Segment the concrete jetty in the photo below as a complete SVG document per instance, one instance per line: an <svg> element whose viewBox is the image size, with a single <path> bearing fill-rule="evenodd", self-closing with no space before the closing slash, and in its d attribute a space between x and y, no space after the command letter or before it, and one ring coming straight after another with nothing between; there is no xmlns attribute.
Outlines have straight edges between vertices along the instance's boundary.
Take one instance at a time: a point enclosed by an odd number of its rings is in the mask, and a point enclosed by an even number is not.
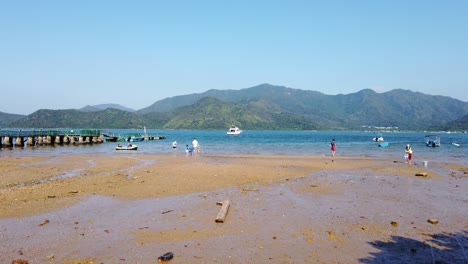
<svg viewBox="0 0 468 264"><path fill-rule="evenodd" d="M101 130L93 129L26 129L24 130L20 129L0 129L0 147L23 147L34 146L57 145L71 145L94 144L104 143L104 137Z"/></svg>

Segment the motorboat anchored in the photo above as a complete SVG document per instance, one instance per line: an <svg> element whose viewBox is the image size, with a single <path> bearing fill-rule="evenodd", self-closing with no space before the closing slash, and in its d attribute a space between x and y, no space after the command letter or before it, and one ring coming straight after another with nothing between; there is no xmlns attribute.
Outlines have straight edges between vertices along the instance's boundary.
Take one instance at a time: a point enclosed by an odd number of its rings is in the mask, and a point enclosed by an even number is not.
<svg viewBox="0 0 468 264"><path fill-rule="evenodd" d="M226 133L229 135L238 135L242 133L242 130L240 129L236 126L231 126L228 132Z"/></svg>

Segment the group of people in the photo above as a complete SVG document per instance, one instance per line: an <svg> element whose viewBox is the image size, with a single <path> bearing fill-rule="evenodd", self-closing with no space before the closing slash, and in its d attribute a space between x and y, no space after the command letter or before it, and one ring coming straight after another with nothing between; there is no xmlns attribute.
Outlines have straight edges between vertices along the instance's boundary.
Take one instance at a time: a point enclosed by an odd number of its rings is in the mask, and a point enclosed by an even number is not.
<svg viewBox="0 0 468 264"><path fill-rule="evenodd" d="M200 153L200 150L201 148L196 138L194 138L192 142L192 145L190 146L187 144L185 147L185 149L186 157L196 155ZM177 149L177 141L174 141L172 144L173 151L176 151Z"/></svg>
<svg viewBox="0 0 468 264"><path fill-rule="evenodd" d="M413 152L411 147L410 144L407 144L405 148L405 153L404 157L405 159L405 163L409 165L407 166L411 166L412 164L412 160ZM332 139L332 140L330 143L331 154L332 158L332 162L334 162L335 155L337 147L335 140L336 139Z"/></svg>

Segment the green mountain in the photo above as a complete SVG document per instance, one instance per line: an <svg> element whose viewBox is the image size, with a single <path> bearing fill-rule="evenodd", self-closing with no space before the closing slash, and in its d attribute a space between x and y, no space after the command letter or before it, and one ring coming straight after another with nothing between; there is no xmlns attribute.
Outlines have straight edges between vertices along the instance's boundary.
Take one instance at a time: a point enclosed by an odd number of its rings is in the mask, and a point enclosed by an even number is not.
<svg viewBox="0 0 468 264"><path fill-rule="evenodd" d="M468 131L468 115L466 115L456 120L449 122L443 126L437 126L433 128L433 130L437 130L454 131Z"/></svg>
<svg viewBox="0 0 468 264"><path fill-rule="evenodd" d="M468 103L445 96L435 96L399 89L383 93L377 93L369 89L365 89L358 92L346 95L327 95L314 91L308 91L267 84L263 84L255 87L238 90L210 90L204 93L179 96L163 99L146 108L138 110L139 113L160 112L170 112L182 106L192 105L202 98L211 97L227 102L243 105L263 104L265 102L286 113L300 116L330 129L358 129L363 126L390 127L396 127L406 130L418 130L442 125L462 117L468 113ZM263 110L269 111L267 107ZM288 127L281 127L282 130Z"/></svg>
<svg viewBox="0 0 468 264"><path fill-rule="evenodd" d="M123 106L118 104L101 104L97 105L93 105L93 106L88 105L78 110L85 112L95 112L103 110L110 108L112 108L124 111L131 112L135 112L135 110Z"/></svg>
<svg viewBox="0 0 468 264"><path fill-rule="evenodd" d="M468 103L445 96L435 96L399 89L383 93L377 93L369 89L346 95L326 95L319 92L263 84L255 87L238 90L209 90L204 93L178 96L164 99L136 112L127 111L111 108L90 112L75 110L40 110L19 120L4 123L10 127L39 128L69 127L90 128L143 128L192 129L226 129L231 125L236 125L244 129L252 130L256 129L319 130L331 129L336 130L362 129L362 127L390 127L405 130L427 130L436 128L443 130L458 128L465 130L468 111Z"/></svg>
<svg viewBox="0 0 468 264"><path fill-rule="evenodd" d="M139 128L144 126L145 124L140 115L116 109L108 108L108 109L95 112L83 112L75 109L65 110L49 110L45 109L37 111L20 120L14 122L9 126L24 128L108 128Z"/></svg>
<svg viewBox="0 0 468 264"><path fill-rule="evenodd" d="M8 113L0 112L0 128L2 127L6 127L13 122L17 120L19 120L25 117L25 115L13 114Z"/></svg>
<svg viewBox="0 0 468 264"><path fill-rule="evenodd" d="M266 102L259 102L244 104L236 104L224 102L218 99L210 97L205 97L192 105L180 107L174 111L175 117L170 120L163 128L182 129L223 129L227 128L231 125L236 125L248 130L259 129L266 129L270 130L281 129L293 129L297 130L312 129L321 129L321 125L309 119L293 114L286 112L279 108Z"/></svg>

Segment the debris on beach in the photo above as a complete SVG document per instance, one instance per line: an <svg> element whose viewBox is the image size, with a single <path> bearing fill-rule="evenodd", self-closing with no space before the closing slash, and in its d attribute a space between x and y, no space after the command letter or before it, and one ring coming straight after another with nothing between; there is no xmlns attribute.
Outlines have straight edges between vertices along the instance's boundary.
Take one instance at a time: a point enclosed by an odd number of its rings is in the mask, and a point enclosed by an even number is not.
<svg viewBox="0 0 468 264"><path fill-rule="evenodd" d="M414 175L416 176L427 177L428 175L428 173L426 172L418 172Z"/></svg>
<svg viewBox="0 0 468 264"><path fill-rule="evenodd" d="M241 190L246 191L259 191L259 189L255 188L250 188L246 187L248 188L244 188Z"/></svg>
<svg viewBox="0 0 468 264"><path fill-rule="evenodd" d="M12 264L28 264L28 261L27 260L17 259L15 260L14 261L13 259Z"/></svg>
<svg viewBox="0 0 468 264"><path fill-rule="evenodd" d="M161 214L166 214L175 210L165 210L167 211L162 211Z"/></svg>
<svg viewBox="0 0 468 264"><path fill-rule="evenodd" d="M43 226L49 223L50 222L47 218L45 221L39 224L39 226Z"/></svg>
<svg viewBox="0 0 468 264"><path fill-rule="evenodd" d="M432 224L437 224L440 222L438 220L434 218L431 218L426 221Z"/></svg>
<svg viewBox="0 0 468 264"><path fill-rule="evenodd" d="M222 202L222 206L215 220L215 222L220 223L224 223L225 219L226 216L229 209L230 204L230 200L228 199L226 199L226 200ZM218 202L217 204L219 204Z"/></svg>
<svg viewBox="0 0 468 264"><path fill-rule="evenodd" d="M165 254L158 257L158 261L160 262L163 261L167 261L172 259L173 258L173 254L172 252L169 252L165 253Z"/></svg>
<svg viewBox="0 0 468 264"><path fill-rule="evenodd" d="M396 221L391 221L391 225L394 227L398 227L398 222Z"/></svg>

